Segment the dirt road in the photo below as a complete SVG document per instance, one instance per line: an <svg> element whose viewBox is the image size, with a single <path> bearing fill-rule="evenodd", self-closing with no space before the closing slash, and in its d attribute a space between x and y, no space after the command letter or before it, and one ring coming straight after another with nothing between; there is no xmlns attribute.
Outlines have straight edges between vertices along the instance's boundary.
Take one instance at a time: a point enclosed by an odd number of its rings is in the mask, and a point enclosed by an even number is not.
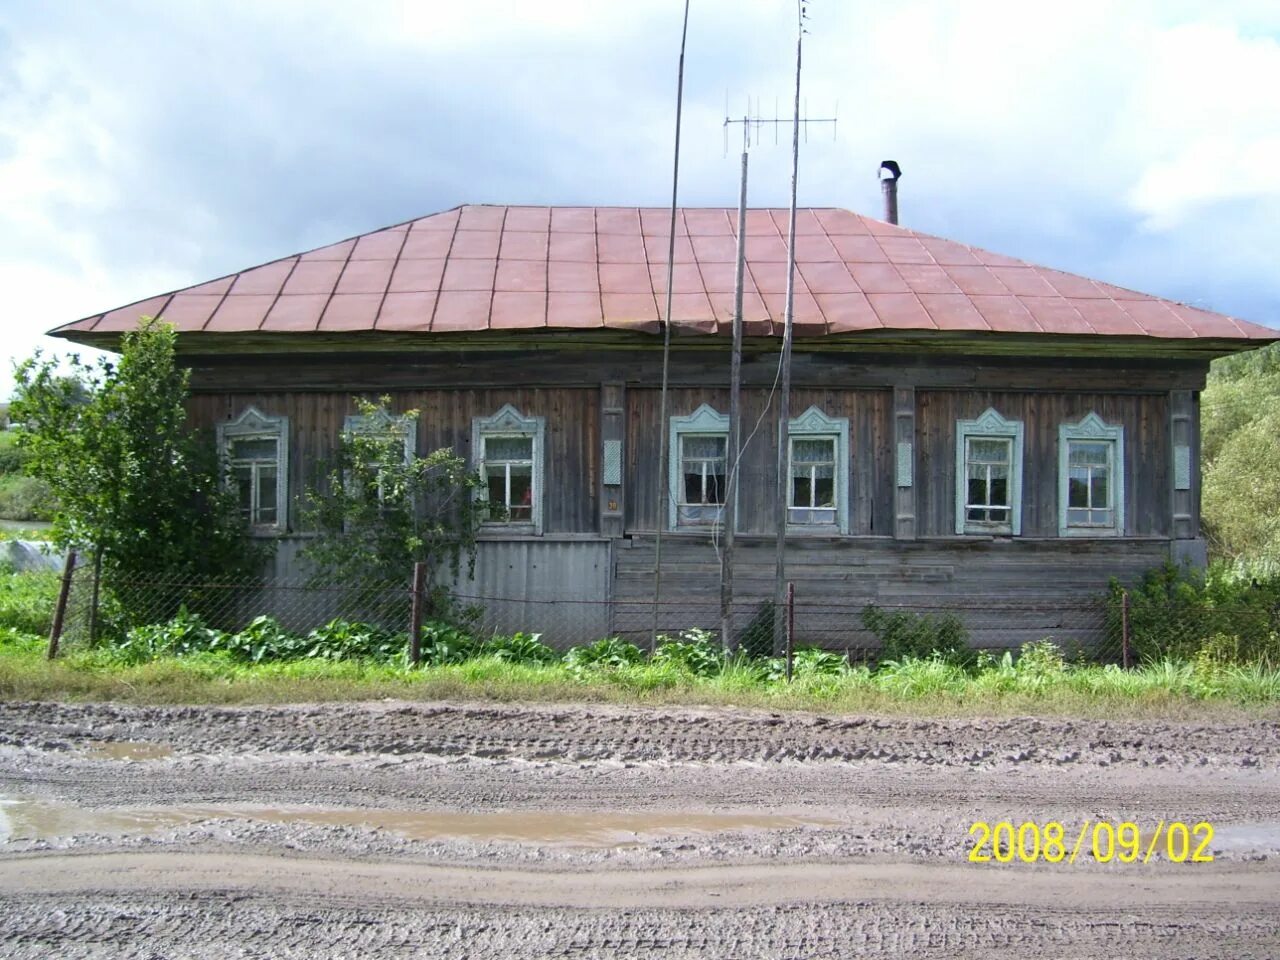
<svg viewBox="0 0 1280 960"><path fill-rule="evenodd" d="M0 704L0 955L94 957L749 957L1280 957L1280 727L1271 722L1195 723L833 718L740 711L379 703L258 708L149 708L102 705ZM1086 823L1135 821L1148 838L1159 821L1213 824L1212 863L1171 863L1162 845L1148 863L1093 863L1087 842L1075 863L969 863L971 823L1063 823L1069 848Z"/></svg>

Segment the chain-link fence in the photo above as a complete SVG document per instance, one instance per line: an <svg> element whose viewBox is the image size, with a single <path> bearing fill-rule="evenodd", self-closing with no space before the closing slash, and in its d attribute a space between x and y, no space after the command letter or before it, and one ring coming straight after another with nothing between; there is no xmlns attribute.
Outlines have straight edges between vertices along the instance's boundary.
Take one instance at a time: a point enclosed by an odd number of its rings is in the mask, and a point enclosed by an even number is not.
<svg viewBox="0 0 1280 960"><path fill-rule="evenodd" d="M430 631L446 620L477 641L520 633L540 635L543 642L560 650L616 635L646 648L657 634L672 636L694 629L729 638L732 647L759 657L778 654L788 645L817 647L844 654L854 661L958 651L1015 651L1028 642L1051 640L1068 655L1098 662L1131 663L1167 652L1190 657L1213 637L1274 636L1280 632L1280 609L1243 600L1211 610L1124 592L1062 596L1052 600L1028 590L1012 595L859 598L794 590L781 605L766 597L739 597L723 611L719 598L702 595L585 600L551 596L490 596L449 593L439 586L419 592L416 607L411 575L402 583L342 583L279 579L187 580L161 576L117 577L100 575L93 563L77 559L63 576L65 586L54 636L62 648L121 641L133 627L166 623L183 612L196 615L207 627L232 633L245 630L265 616L282 630L301 636L335 621L358 623L401 638L406 649L416 621Z"/></svg>

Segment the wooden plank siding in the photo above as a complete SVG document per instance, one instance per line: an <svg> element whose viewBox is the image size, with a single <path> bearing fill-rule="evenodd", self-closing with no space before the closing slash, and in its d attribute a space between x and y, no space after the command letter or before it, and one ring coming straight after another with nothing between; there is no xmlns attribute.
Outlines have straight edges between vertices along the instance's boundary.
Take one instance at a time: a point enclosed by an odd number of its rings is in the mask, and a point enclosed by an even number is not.
<svg viewBox="0 0 1280 960"><path fill-rule="evenodd" d="M420 410L417 439L419 455L447 446L470 460L472 419L491 415L508 402L526 416L546 417L544 464L544 530L547 534L594 533L597 527L600 462L599 441L599 387L593 388L505 388L437 390L406 390L390 392L392 413ZM197 427L212 429L216 423L236 417L252 404L266 414L290 417L290 529L299 530L300 509L307 486L322 482L322 465L333 461L345 417L357 412L352 393L262 392L196 393L188 403L191 419ZM368 399L376 401L378 394L363 394Z"/></svg>
<svg viewBox="0 0 1280 960"><path fill-rule="evenodd" d="M893 535L892 391L801 387L792 390L791 410L798 417L812 405L832 417L848 417L850 429L850 532L855 535ZM660 460L661 428L660 419L661 391L633 386L627 389L626 520L628 531L653 532L661 521L666 529L666 518L661 516L657 471ZM745 533L767 533L774 530L777 438L774 408L765 416L748 445L747 439L762 414L771 391L755 387L741 391L744 456L740 470L739 530ZM728 388L680 387L668 389L667 417L689 415L706 402L721 413L728 413Z"/></svg>
<svg viewBox="0 0 1280 960"><path fill-rule="evenodd" d="M977 418L990 406L1007 419L1023 421L1025 432L1022 492L1022 537L1058 537L1058 428L1061 423L1079 421L1086 413L1095 412L1107 422L1122 424L1125 431L1125 536L1170 536L1171 458L1169 435L1169 402L1167 394L1123 395L1104 393L1051 393L931 390L917 392L917 474L915 481L917 536L955 536L955 505L956 421Z"/></svg>
<svg viewBox="0 0 1280 960"><path fill-rule="evenodd" d="M1050 636L1068 646L1097 650L1104 637L1101 599L1112 576L1129 584L1170 557L1168 540L994 540L979 538L906 541L874 538L789 541L787 553L787 579L795 583L797 641L836 650L875 648L876 640L861 626L860 613L867 604L917 612L954 611L969 628L971 644L982 647L1011 647ZM718 629L719 561L707 540L675 534L663 542L663 600L659 607L659 630L671 633L691 626ZM633 537L626 549L616 550L614 626L616 631L643 640L652 618L654 548L652 538ZM771 539L740 537L735 552L735 630L742 631L774 592L774 553Z"/></svg>
<svg viewBox="0 0 1280 960"><path fill-rule="evenodd" d="M521 384L529 387L578 386L612 380L650 388L661 382L661 355L648 341L623 350L605 345L569 347L550 337L537 348L511 349L508 345L432 352L417 349L396 356L351 350L340 356L289 352L287 363L268 353L234 356L186 355L179 359L191 368L194 392L239 392L268 383L276 390L321 392L415 390L423 387L467 389ZM885 388L897 385L928 389L1080 390L1122 393L1204 389L1208 361L1102 356L1095 352L1086 358L1051 355L1008 357L983 355L955 356L889 353L843 352L801 338L797 340L791 380L796 387ZM673 345L669 383L675 386L728 386L729 351L725 342L692 348L678 339ZM777 374L777 343L749 347L741 365L743 386L768 388ZM1040 338L1039 349L1046 352L1055 348Z"/></svg>

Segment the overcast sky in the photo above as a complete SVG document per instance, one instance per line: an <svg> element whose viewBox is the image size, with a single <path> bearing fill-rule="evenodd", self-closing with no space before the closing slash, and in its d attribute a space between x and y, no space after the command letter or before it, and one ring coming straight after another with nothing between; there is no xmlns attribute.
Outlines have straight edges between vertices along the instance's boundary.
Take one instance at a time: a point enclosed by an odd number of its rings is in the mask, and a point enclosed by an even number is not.
<svg viewBox="0 0 1280 960"><path fill-rule="evenodd" d="M681 0L574 0L360 3L345 0L56 3L9 0L0 9L0 290L4 296L2 396L10 390L9 360L27 355L54 325L368 230L468 202L651 205L668 204ZM1280 5L1273 0L1008 0L811 0L802 90L810 116L839 115L836 133L816 128L802 148L799 202L879 214L878 162L899 160L903 225L1280 327ZM739 139L724 152L724 106L740 117L750 95L769 113L788 110L794 64L794 4L785 0L691 0L679 199L690 205L736 205ZM789 174L785 131L752 150L752 205L786 205Z"/></svg>

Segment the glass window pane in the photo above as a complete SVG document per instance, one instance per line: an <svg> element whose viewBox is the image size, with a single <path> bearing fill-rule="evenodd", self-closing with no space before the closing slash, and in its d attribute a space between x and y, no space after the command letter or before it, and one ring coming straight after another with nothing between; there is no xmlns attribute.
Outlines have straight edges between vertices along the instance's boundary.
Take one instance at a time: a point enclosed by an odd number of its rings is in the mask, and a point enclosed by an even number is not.
<svg viewBox="0 0 1280 960"><path fill-rule="evenodd" d="M276 460L277 441L273 439L247 439L243 440L233 440L231 446L231 458L239 460Z"/></svg>
<svg viewBox="0 0 1280 960"><path fill-rule="evenodd" d="M815 505L821 507L835 507L834 479L830 477L825 477L819 476L815 484Z"/></svg>
<svg viewBox="0 0 1280 960"><path fill-rule="evenodd" d="M239 508L241 514L246 521L251 521L252 499L252 467L237 467L232 470L232 478L237 491Z"/></svg>
<svg viewBox="0 0 1280 960"><path fill-rule="evenodd" d="M531 520L532 515L532 470L530 465L513 465L509 467L510 477L510 498L509 507L512 520L525 521Z"/></svg>
<svg viewBox="0 0 1280 960"><path fill-rule="evenodd" d="M1072 469L1068 481L1068 508L1082 508L1088 506L1088 492L1087 471L1083 470Z"/></svg>
<svg viewBox="0 0 1280 960"><path fill-rule="evenodd" d="M706 491L706 503L713 504L722 504L724 500L723 494L725 486L725 478L722 472L713 473L709 470L706 481L707 486Z"/></svg>
<svg viewBox="0 0 1280 960"><path fill-rule="evenodd" d="M682 454L685 459L724 459L727 447L727 438L716 436L692 436L684 435L682 439Z"/></svg>
<svg viewBox="0 0 1280 960"><path fill-rule="evenodd" d="M695 504L702 502L702 476L700 471L693 473L687 471L683 474L684 478L684 492L683 503Z"/></svg>
<svg viewBox="0 0 1280 960"><path fill-rule="evenodd" d="M968 458L971 462L990 463L1009 463L1011 444L1009 440L997 439L971 438L967 441L969 447Z"/></svg>
<svg viewBox="0 0 1280 960"><path fill-rule="evenodd" d="M792 442L792 456L793 464L805 464L819 462L829 463L834 461L834 440L830 438L820 438L816 439L797 439Z"/></svg>
<svg viewBox="0 0 1280 960"><path fill-rule="evenodd" d="M1104 466L1108 463L1110 443L1106 442L1098 442L1070 441L1070 462L1071 466L1082 465L1100 465Z"/></svg>
<svg viewBox="0 0 1280 960"><path fill-rule="evenodd" d="M1095 468L1092 477L1091 494L1091 505L1095 507L1105 507L1110 504L1108 476L1104 468Z"/></svg>
<svg viewBox="0 0 1280 960"><path fill-rule="evenodd" d="M989 503L996 505L1009 506L1008 489L1008 483L1006 478L993 476L990 485L990 498Z"/></svg>
<svg viewBox="0 0 1280 960"><path fill-rule="evenodd" d="M968 488L967 503L972 504L982 504L987 502L987 488L985 475L979 476L973 476L974 468L970 468L970 476L968 482Z"/></svg>
<svg viewBox="0 0 1280 960"><path fill-rule="evenodd" d="M274 514L277 503L277 472L274 466L270 467L258 467L258 502L260 514L269 510L273 516L270 520L260 519L259 522L274 522Z"/></svg>
<svg viewBox="0 0 1280 960"><path fill-rule="evenodd" d="M490 504L505 506L505 476L502 469L487 471L486 483L487 497Z"/></svg>
<svg viewBox="0 0 1280 960"><path fill-rule="evenodd" d="M490 436L484 438L484 457L485 461L532 460L532 447L533 441L531 437L512 437Z"/></svg>
<svg viewBox="0 0 1280 960"><path fill-rule="evenodd" d="M796 507L806 507L810 505L810 481L808 476L793 476L791 506Z"/></svg>
<svg viewBox="0 0 1280 960"><path fill-rule="evenodd" d="M991 521L997 523L1009 523L1009 509L990 509L989 516Z"/></svg>

